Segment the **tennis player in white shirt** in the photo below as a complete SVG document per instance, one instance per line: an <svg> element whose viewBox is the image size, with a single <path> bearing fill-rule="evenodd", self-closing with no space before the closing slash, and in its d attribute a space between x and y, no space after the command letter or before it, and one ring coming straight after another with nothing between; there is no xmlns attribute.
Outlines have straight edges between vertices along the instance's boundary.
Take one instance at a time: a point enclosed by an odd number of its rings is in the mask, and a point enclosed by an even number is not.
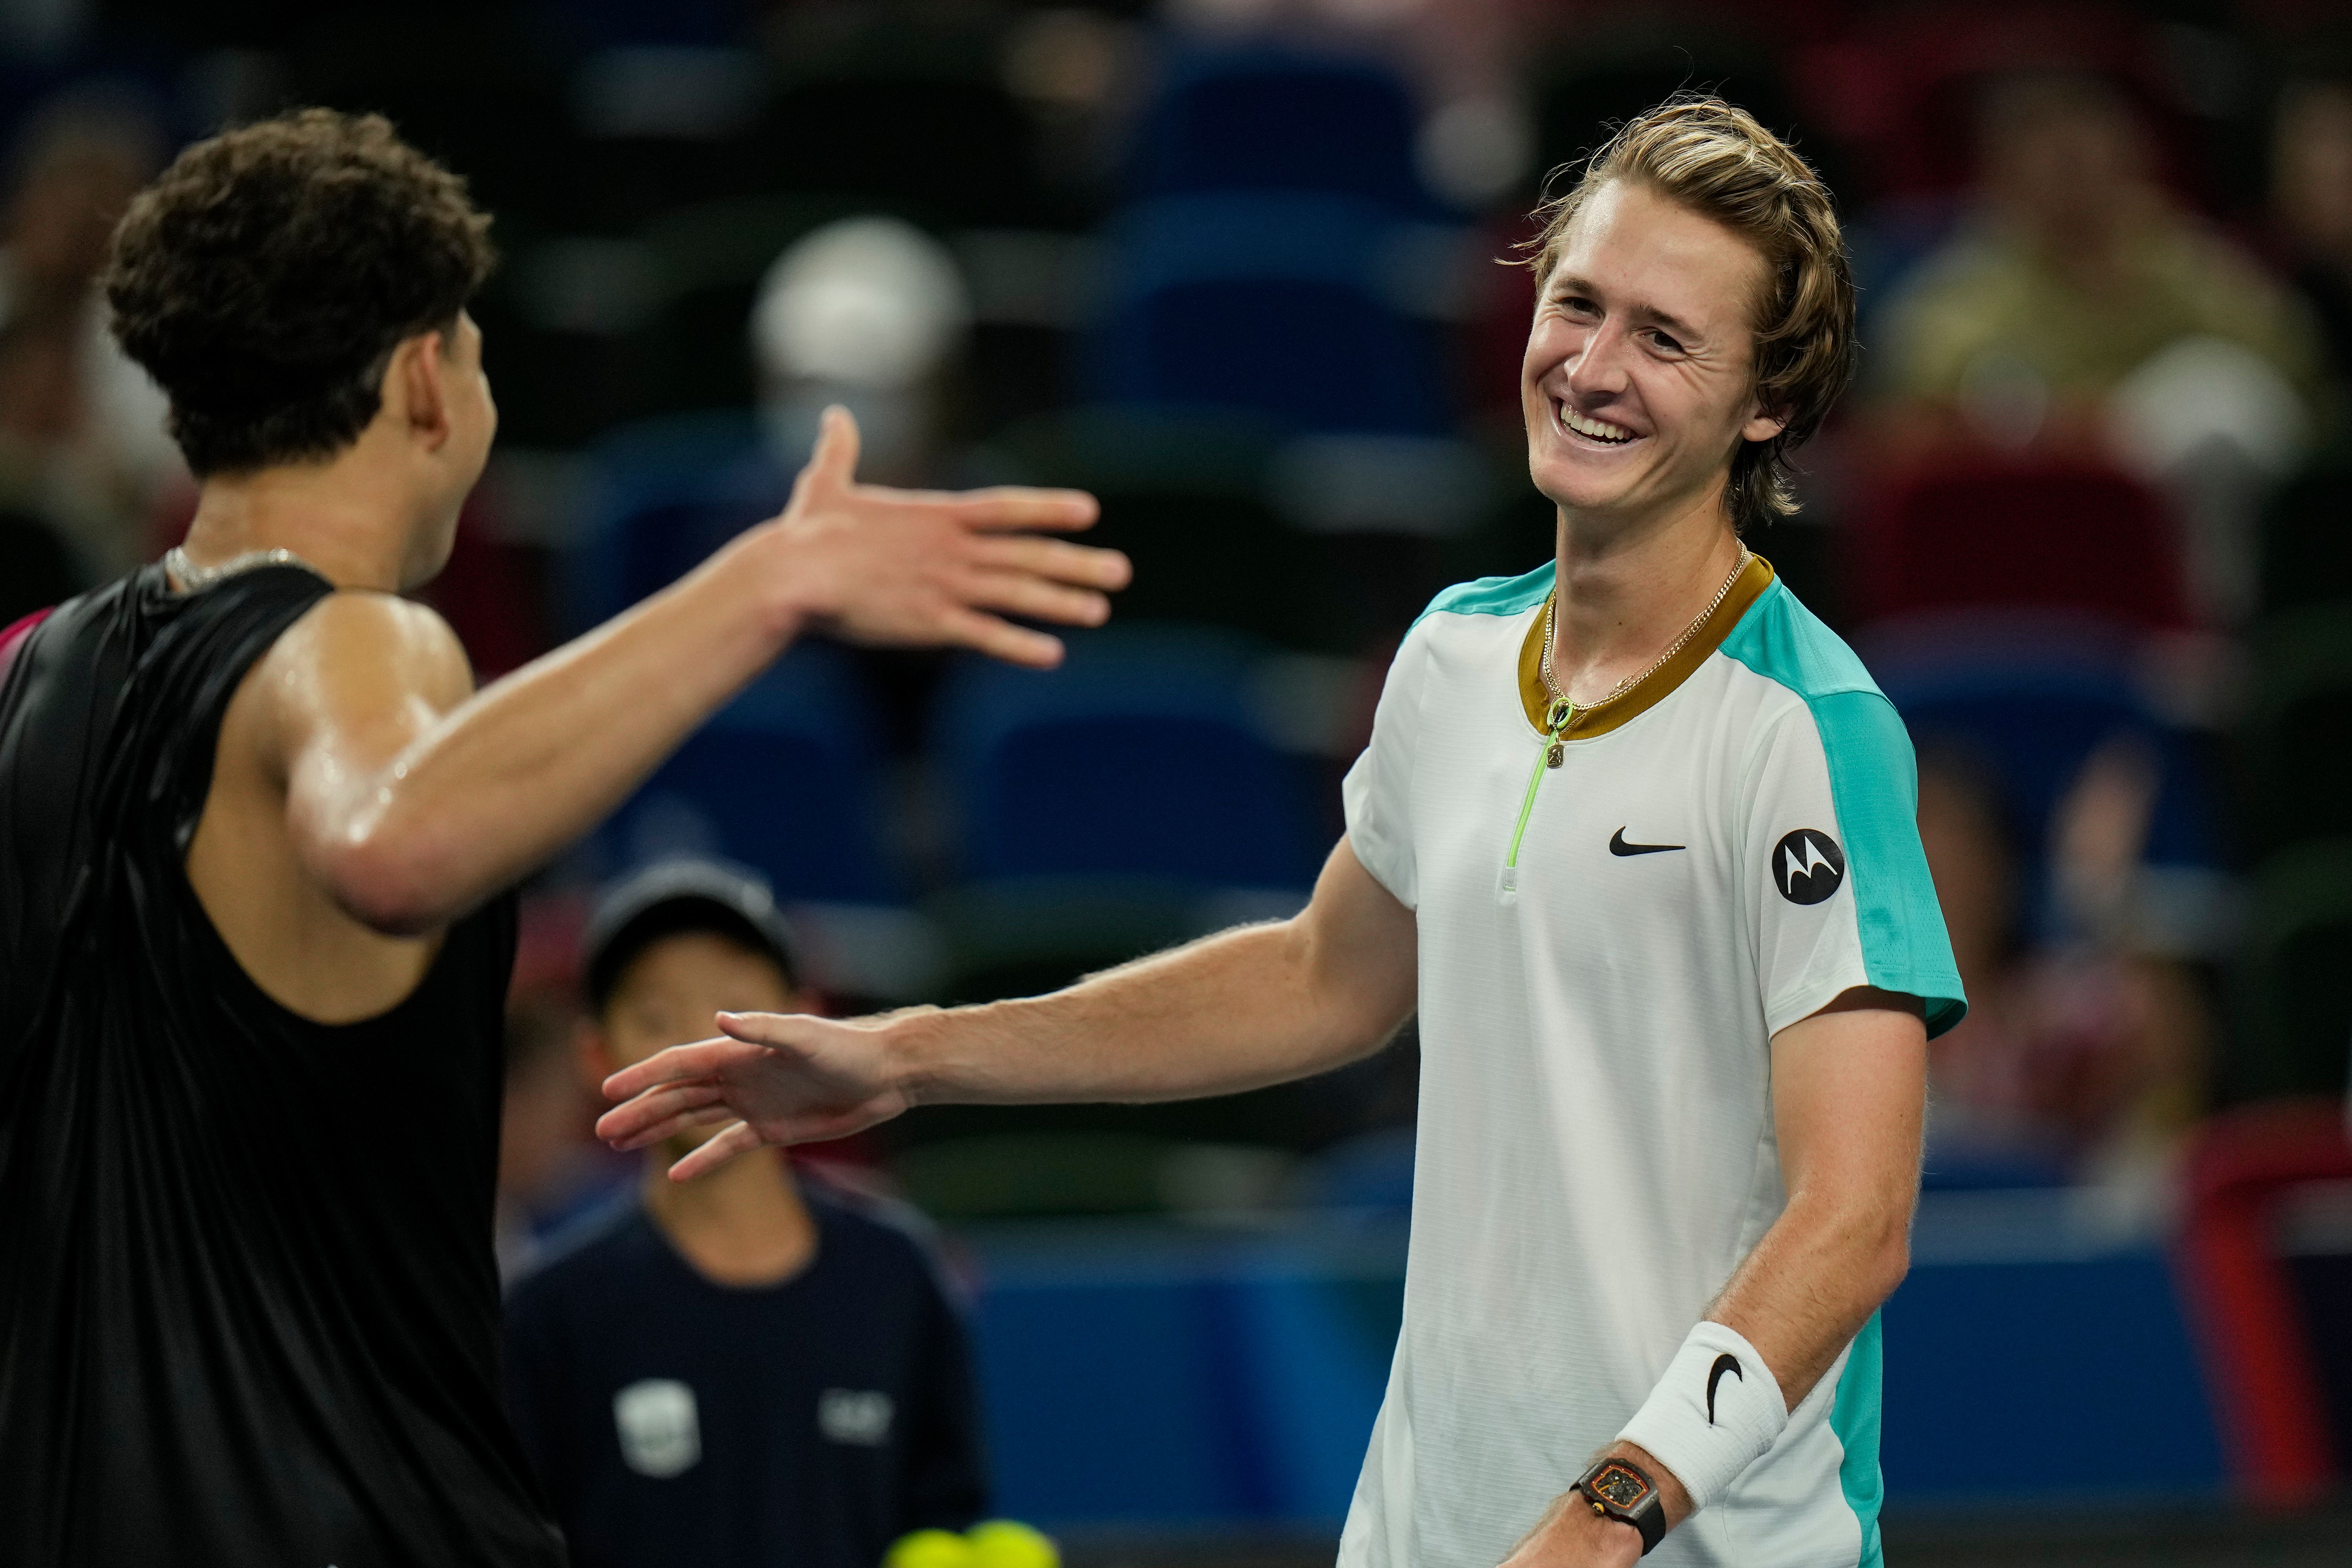
<svg viewBox="0 0 2352 1568"><path fill-rule="evenodd" d="M838 1137L921 1103L1163 1100L1232 1092L1325 1071L1377 1049L1417 1008L1423 1055L1415 1189L1402 1333L1339 1551L1342 1568L1568 1568L1636 1561L1759 1567L1878 1563L1879 1305L1905 1275L1920 1152L1927 1042L1966 1006L1915 828L1916 770L1902 724L1855 658L1744 543L1789 510L1786 453L1813 432L1852 373L1853 289L1831 199L1801 158L1742 110L1683 97L1626 124L1542 216L1540 291L1520 378L1532 479L1559 507L1556 558L1532 573L1448 589L1407 635L1388 677L1371 742L1345 782L1347 830L1297 918L1226 931L1035 998L859 1020L721 1015L722 1038L672 1049L612 1079L604 1136L633 1148L691 1126L734 1122L672 1170L684 1180L757 1144Z"/></svg>

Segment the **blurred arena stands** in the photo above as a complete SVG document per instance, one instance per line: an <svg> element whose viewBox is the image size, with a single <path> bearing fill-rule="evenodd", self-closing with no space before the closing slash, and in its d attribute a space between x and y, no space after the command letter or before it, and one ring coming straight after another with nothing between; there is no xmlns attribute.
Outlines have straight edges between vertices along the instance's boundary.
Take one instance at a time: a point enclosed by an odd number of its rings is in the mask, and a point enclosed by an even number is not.
<svg viewBox="0 0 2352 1568"><path fill-rule="evenodd" d="M0 9L0 625L166 548L192 503L153 391L111 348L90 283L115 216L175 144L298 102L381 111L470 180L506 259L478 306L503 432L435 602L490 678L660 587L783 501L827 402L859 414L866 477L905 484L1077 483L1139 572L1114 620L1053 673L818 644L794 648L530 890L501 1237L510 1255L614 1179L564 1053L570 935L594 885L660 853L716 852L761 869L794 911L818 984L841 1010L1025 994L1208 930L1297 909L1339 829L1338 780L1366 738L1387 657L1439 586L1545 559L1552 517L1528 487L1513 382L1532 292L1510 261L1547 173L1679 86L1716 88L1793 135L1838 190L1863 286L1865 376L1801 463L1804 513L1749 542L1861 652L1910 726L1921 763L1921 827L1973 1010L1934 1050L1935 1104L1912 1277L1885 1310L1887 1534L1905 1562L2342 1563L2352 1548L2352 37L2334 7L2272 0L2148 6L1821 0L1774 7L1522 0L499 0L392 5L52 0ZM1381 1058L1322 1079L1192 1106L927 1110L818 1159L862 1166L946 1222L971 1279L1001 1511L1057 1528L1094 1563L1327 1562L1384 1382L1400 1310L1415 1067L1412 1031Z"/></svg>

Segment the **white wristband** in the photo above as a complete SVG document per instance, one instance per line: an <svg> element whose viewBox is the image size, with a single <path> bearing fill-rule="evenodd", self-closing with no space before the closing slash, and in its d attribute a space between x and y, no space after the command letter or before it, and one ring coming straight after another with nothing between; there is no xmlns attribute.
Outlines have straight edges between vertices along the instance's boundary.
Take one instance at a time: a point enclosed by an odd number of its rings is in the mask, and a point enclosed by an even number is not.
<svg viewBox="0 0 2352 1568"><path fill-rule="evenodd" d="M1619 1435L1619 1439L1640 1446L1667 1468L1689 1494L1695 1511L1714 1503L1737 1476L1772 1447L1788 1422L1787 1407L1778 1381L1755 1348L1735 1330L1710 1321L1701 1321L1691 1331L1648 1399Z"/></svg>

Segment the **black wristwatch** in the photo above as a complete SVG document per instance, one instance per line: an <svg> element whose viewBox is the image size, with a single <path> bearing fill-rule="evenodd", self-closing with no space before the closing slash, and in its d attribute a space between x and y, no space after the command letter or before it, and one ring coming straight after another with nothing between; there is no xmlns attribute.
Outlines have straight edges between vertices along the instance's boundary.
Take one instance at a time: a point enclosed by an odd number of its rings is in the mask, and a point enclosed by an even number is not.
<svg viewBox="0 0 2352 1568"><path fill-rule="evenodd" d="M1595 1462L1574 1484L1573 1489L1583 1495L1595 1513L1630 1524L1639 1531L1644 1555L1657 1545L1665 1533L1666 1524L1659 1491L1652 1479L1640 1468L1622 1458L1604 1458Z"/></svg>

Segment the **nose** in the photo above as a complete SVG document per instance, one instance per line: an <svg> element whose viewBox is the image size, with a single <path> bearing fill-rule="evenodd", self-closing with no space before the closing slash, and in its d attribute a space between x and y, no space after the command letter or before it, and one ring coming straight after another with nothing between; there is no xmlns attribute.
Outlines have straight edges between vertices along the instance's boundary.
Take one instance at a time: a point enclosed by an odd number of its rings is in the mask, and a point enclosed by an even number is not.
<svg viewBox="0 0 2352 1568"><path fill-rule="evenodd" d="M1567 388L1580 404L1588 400L1605 400L1622 393L1629 384L1627 356L1631 349L1629 333L1615 319L1606 320L1586 335L1580 348L1569 356L1564 366Z"/></svg>

